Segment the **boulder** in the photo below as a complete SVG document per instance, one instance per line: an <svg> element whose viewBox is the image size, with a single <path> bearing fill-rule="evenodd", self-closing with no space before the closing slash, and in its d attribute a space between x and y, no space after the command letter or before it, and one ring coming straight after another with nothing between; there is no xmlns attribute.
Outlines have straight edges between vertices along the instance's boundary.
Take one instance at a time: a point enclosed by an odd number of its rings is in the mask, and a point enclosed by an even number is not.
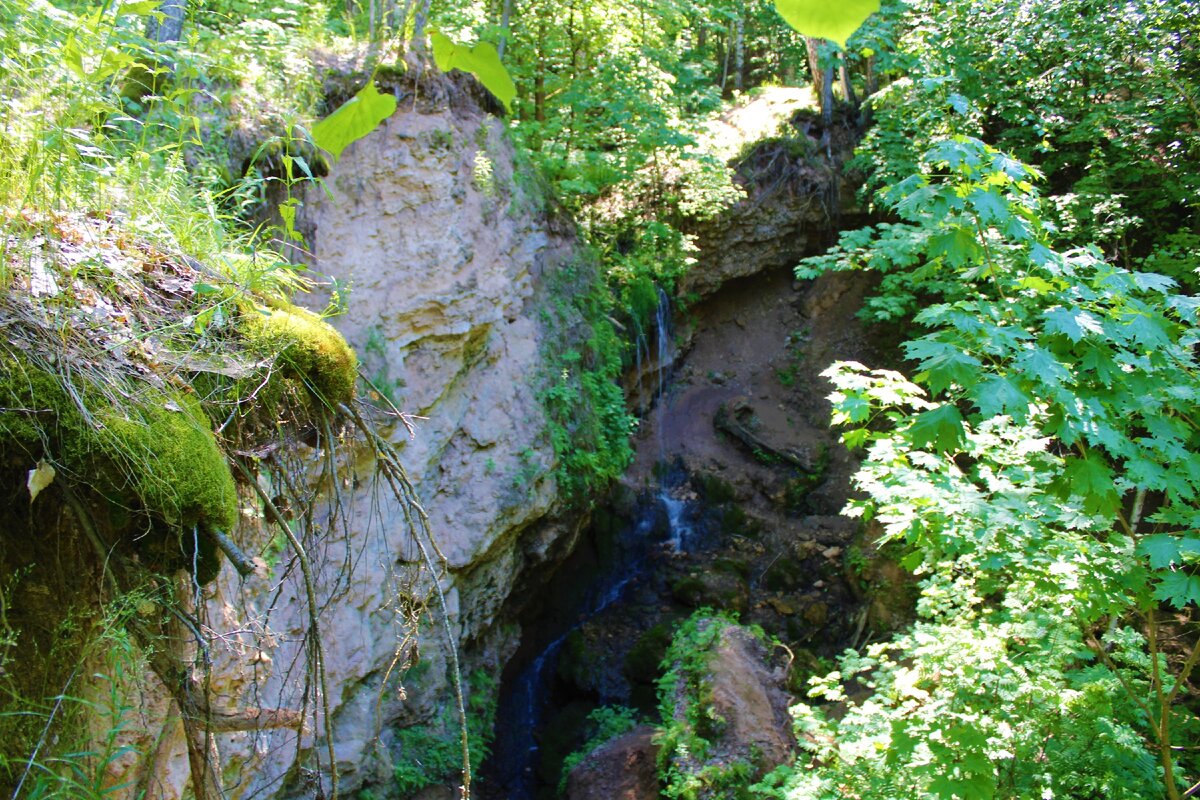
<svg viewBox="0 0 1200 800"><path fill-rule="evenodd" d="M653 741L654 729L643 724L597 748L575 767L568 775L566 796L568 800L656 800L660 797L656 763L658 747Z"/></svg>

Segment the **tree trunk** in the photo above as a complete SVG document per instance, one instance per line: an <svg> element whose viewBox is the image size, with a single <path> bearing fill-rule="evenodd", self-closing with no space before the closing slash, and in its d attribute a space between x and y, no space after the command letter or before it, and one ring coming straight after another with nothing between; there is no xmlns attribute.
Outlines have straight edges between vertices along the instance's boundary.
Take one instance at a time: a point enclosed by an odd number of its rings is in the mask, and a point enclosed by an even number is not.
<svg viewBox="0 0 1200 800"><path fill-rule="evenodd" d="M187 0L163 0L156 10L152 12L147 21L146 34L147 38L160 44L181 41L183 26L187 11Z"/></svg>
<svg viewBox="0 0 1200 800"><path fill-rule="evenodd" d="M859 103L854 90L850 76L846 60L843 56L840 71L843 93L845 101L857 111Z"/></svg>
<svg viewBox="0 0 1200 800"><path fill-rule="evenodd" d="M536 61L534 84L534 119L538 122L545 122L545 109L546 93L545 89L546 73L546 42L547 28L545 18L539 17L537 38ZM540 130L535 138L535 149L540 151L542 138Z"/></svg>
<svg viewBox="0 0 1200 800"><path fill-rule="evenodd" d="M812 37L806 37L806 46L814 93L817 95L822 115L822 122L827 131L832 125L833 97L833 70L823 68L819 51L820 40Z"/></svg>
<svg viewBox="0 0 1200 800"><path fill-rule="evenodd" d="M742 9L739 10L735 25L735 62L734 81L735 89L739 92L743 91L744 83L745 57L744 26L744 15Z"/></svg>
<svg viewBox="0 0 1200 800"><path fill-rule="evenodd" d="M509 34L509 29L512 5L512 0L504 0L500 26L501 29L499 41L497 46L498 58L503 61L507 41Z"/></svg>
<svg viewBox="0 0 1200 800"><path fill-rule="evenodd" d="M430 0L423 0L420 5L416 14L411 42L415 51L419 53L423 52L425 48L424 37L424 30L428 20L430 8Z"/></svg>
<svg viewBox="0 0 1200 800"><path fill-rule="evenodd" d="M865 99L860 118L860 123L864 126L869 126L872 120L873 110L873 98L878 90L878 80L875 71L875 56L871 55L865 61L864 69L865 87Z"/></svg>

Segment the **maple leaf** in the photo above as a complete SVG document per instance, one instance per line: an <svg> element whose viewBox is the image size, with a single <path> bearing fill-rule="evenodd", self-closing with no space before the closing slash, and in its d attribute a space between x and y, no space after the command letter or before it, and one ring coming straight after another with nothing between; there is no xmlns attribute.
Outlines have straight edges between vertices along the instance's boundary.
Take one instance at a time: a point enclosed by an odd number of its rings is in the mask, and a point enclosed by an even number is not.
<svg viewBox="0 0 1200 800"><path fill-rule="evenodd" d="M960 450L966 441L963 418L957 408L952 404L946 404L920 414L915 417L908 431L915 448L930 448L937 452Z"/></svg>

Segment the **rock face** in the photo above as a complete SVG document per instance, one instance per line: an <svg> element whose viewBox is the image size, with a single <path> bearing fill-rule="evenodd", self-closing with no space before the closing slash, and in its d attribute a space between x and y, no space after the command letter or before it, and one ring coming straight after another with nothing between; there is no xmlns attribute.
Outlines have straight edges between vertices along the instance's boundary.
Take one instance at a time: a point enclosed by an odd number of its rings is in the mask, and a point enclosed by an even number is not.
<svg viewBox="0 0 1200 800"><path fill-rule="evenodd" d="M841 166L853 152L855 133L846 125L832 129L829 148L822 147L818 112L801 104L789 120L789 139L765 138L733 162L737 182L744 187L747 196L716 217L689 225L699 251L699 264L680 280L680 294L693 293L706 297L731 280L794 265L829 241L846 214L854 214L856 183ZM768 102L764 100L753 100L742 110L753 116L754 105Z"/></svg>
<svg viewBox="0 0 1200 800"><path fill-rule="evenodd" d="M668 756L671 767L679 780L691 787L696 798L716 798L726 797L727 788L717 776L724 774L740 774L739 785L748 785L793 757L795 744L788 708L788 696L784 690L785 669L771 669L765 647L759 639L737 625L714 619L702 622L701 627L719 625L719 634L704 655L708 659L698 680L680 680L676 686L674 724L707 741L702 748L679 747Z"/></svg>
<svg viewBox="0 0 1200 800"><path fill-rule="evenodd" d="M431 109L407 105L344 153L325 180L333 198L314 191L305 196L300 220L315 269L332 277L345 313L333 321L355 348L380 397L416 418L412 435L398 419L382 420L427 512L434 542L427 560L410 536L401 506L375 482L370 461L339 465L334 477L341 503L327 512L342 523L308 554L314 565L330 717L328 725L306 664L308 609L305 587L285 547L270 575L239 579L228 566L201 597L202 615L222 646L213 648L206 684L220 707L306 710L309 722L303 730L269 727L215 735L229 799L318 797L328 790L325 732L331 729L342 797L371 784L378 797L389 796L394 767L420 759L419 745L396 735L397 726L420 724L453 722L444 709L454 705L448 639L464 654L460 672L496 675L520 637L512 626L502 627L498 612L524 569L568 547L575 527L564 520L553 471L554 457L536 387L547 333L538 314L542 278L574 255L571 231L557 230L520 184L502 125L457 94ZM157 751L147 779L149 796L166 800L181 797L189 774L180 729L162 702L147 715L167 722L138 745ZM286 456L320 466L326 454L298 444ZM250 524L244 538L272 536ZM444 595L449 619L442 614L434 581Z"/></svg>
<svg viewBox="0 0 1200 800"><path fill-rule="evenodd" d="M716 741L715 753L727 753L732 757L746 757L764 772L791 759L795 744L788 707L788 696L783 689L783 674L767 668L765 647L742 628L730 627L723 632L709 665L712 709L725 723L721 737Z"/></svg>
<svg viewBox="0 0 1200 800"><path fill-rule="evenodd" d="M567 800L656 800L660 796L656 762L659 747L653 743L655 728L643 724L609 741L591 753L570 772L567 783Z"/></svg>
<svg viewBox="0 0 1200 800"><path fill-rule="evenodd" d="M505 536L544 516L555 502L555 485L546 477L553 460L534 383L539 372L542 332L533 307L539 278L571 256L571 242L550 233L513 182L511 154L500 123L475 111L397 114L346 153L327 179L335 198L310 195L306 216L316 268L349 288L348 313L332 321L360 353L367 376L404 411L429 418L418 422L415 437L398 436L404 462L417 483L441 549L455 571L476 566Z"/></svg>

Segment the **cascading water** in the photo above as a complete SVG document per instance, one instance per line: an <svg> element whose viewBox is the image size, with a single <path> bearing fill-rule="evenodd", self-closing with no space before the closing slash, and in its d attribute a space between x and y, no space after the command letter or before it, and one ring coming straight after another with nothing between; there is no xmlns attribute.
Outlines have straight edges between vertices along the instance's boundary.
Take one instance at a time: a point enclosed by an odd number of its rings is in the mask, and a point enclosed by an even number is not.
<svg viewBox="0 0 1200 800"><path fill-rule="evenodd" d="M532 800L540 795L537 768L541 748L538 734L550 709L554 680L563 648L571 634L621 600L646 572L648 563L661 552L662 540L654 541L654 534L666 527L665 543L670 553L683 553L692 532L687 501L671 496L672 477L667 465L666 440L663 433L674 347L669 295L660 290L653 327L654 348L645 332L639 332L635 345L636 374L641 375L643 367L654 356L654 384L649 398L655 418L660 480L651 503L642 505L631 522L615 535L615 543L583 545L581 552L593 547L595 553L577 552L560 571L575 583L576 601L561 608L546 621L528 625L526 639L514 662L525 665L506 680L509 690L502 693L499 712L504 734L498 739L490 766L491 789L485 796L518 800ZM580 582L589 580L576 572L590 573L590 586L579 596ZM607 553L606 563L600 564L602 551ZM561 613L570 604L574 613Z"/></svg>
<svg viewBox="0 0 1200 800"><path fill-rule="evenodd" d="M671 496L671 485L666 448L666 415L669 402L668 392L671 366L674 361L674 334L670 309L670 297L660 288L655 317L656 351L656 386L653 394L658 457L658 472L659 476L658 499L666 512L668 525L667 545L673 553L683 552L692 529L687 519L688 509L687 501Z"/></svg>

